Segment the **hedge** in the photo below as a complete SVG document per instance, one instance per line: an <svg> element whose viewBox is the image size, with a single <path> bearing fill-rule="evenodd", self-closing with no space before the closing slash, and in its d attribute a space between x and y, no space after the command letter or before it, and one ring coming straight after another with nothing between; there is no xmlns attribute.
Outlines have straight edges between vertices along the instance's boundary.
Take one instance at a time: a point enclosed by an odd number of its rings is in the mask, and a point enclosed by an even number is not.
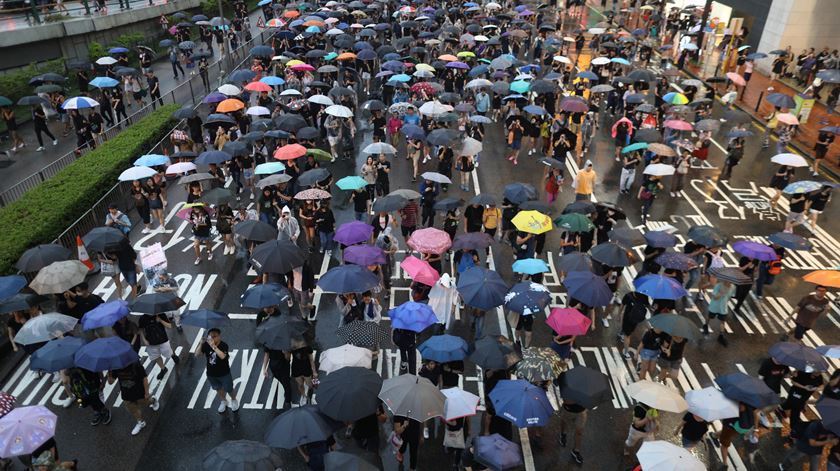
<svg viewBox="0 0 840 471"><path fill-rule="evenodd" d="M120 173L127 168L141 155L148 152L154 144L165 137L174 125L171 114L180 107L175 103L160 108L141 120L133 124L112 139L73 162L53 177L26 193L18 200L0 210L0 273L15 272L14 265L24 251L39 244L50 243L99 200L115 183Z"/></svg>

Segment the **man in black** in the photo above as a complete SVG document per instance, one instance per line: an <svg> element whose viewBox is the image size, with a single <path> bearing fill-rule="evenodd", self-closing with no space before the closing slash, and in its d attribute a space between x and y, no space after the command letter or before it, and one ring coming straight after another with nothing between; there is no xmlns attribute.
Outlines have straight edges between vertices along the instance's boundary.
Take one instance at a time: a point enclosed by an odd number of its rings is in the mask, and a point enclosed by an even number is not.
<svg viewBox="0 0 840 471"><path fill-rule="evenodd" d="M150 395L148 379L145 370L140 362L138 361L121 369L108 372L108 382L111 383L118 380L120 389L121 397L127 410L131 413L137 421L131 433L132 435L136 435L147 425L143 418L143 410L146 406L150 406L154 411L158 411L159 405L155 398Z"/></svg>
<svg viewBox="0 0 840 471"><path fill-rule="evenodd" d="M199 352L205 355L206 359L206 374L207 380L211 387L216 390L220 400L220 404L218 408L218 413L222 413L227 409L226 393L230 395L230 408L232 412L236 412L239 408L236 392L234 388L229 362L229 346L221 340L221 331L217 328L213 328L208 331L208 335L197 347L194 353L197 355Z"/></svg>
<svg viewBox="0 0 840 471"><path fill-rule="evenodd" d="M464 216L466 232L478 232L482 229L484 209L481 204L471 204L464 210Z"/></svg>
<svg viewBox="0 0 840 471"><path fill-rule="evenodd" d="M166 362L170 357L176 365L178 362L178 357L174 354L170 345L166 329L173 327L167 316L163 314L156 314L152 315L144 315L140 318L139 323L141 338L146 343L148 356L151 361L156 361L161 369L156 379L162 379L168 370L166 366Z"/></svg>
<svg viewBox="0 0 840 471"><path fill-rule="evenodd" d="M675 435L682 433L682 446L686 449L692 449L698 445L708 430L709 424L701 417L691 413L692 412L686 412L680 424L675 431Z"/></svg>
<svg viewBox="0 0 840 471"><path fill-rule="evenodd" d="M89 287L87 283L83 282L72 289L63 293L63 300L59 304L59 312L81 320L82 316L86 313L104 302L100 296L90 293Z"/></svg>
<svg viewBox="0 0 840 471"><path fill-rule="evenodd" d="M159 79L157 78L152 70L149 70L147 74L147 82L151 103L154 109L156 108L155 101L156 99L161 106L164 104L161 96L160 85Z"/></svg>
<svg viewBox="0 0 840 471"><path fill-rule="evenodd" d="M791 378L792 384L785 402L781 406L782 410L788 414L790 426L792 430L796 430L801 422L801 414L812 395L823 385L824 381L821 373L816 371L796 371Z"/></svg>
<svg viewBox="0 0 840 471"><path fill-rule="evenodd" d="M560 437L560 446L565 447L567 443L567 429L573 428L574 436L573 447L571 455L578 465L583 465L583 458L581 452L582 436L587 418L587 409L583 406L571 400L564 400L562 406Z"/></svg>
<svg viewBox="0 0 840 471"><path fill-rule="evenodd" d="M806 457L809 459L810 469L815 470L820 469L820 464L823 448L827 445L831 447L837 446L840 441L837 436L825 428L821 421L812 421L807 426L801 437L797 440L795 448L790 449L785 456L783 460L779 465L779 469L782 471L789 469L793 469L794 464Z"/></svg>
<svg viewBox="0 0 840 471"><path fill-rule="evenodd" d="M387 160L385 154L380 154L376 164L377 173L376 178L376 184L375 182L377 196L386 196L390 191L390 185L389 176L391 169L391 163Z"/></svg>
<svg viewBox="0 0 840 471"><path fill-rule="evenodd" d="M620 304L624 306L621 318L622 325L619 337L622 339L624 346L622 354L626 360L632 358L629 348L632 336L638 325L645 320L648 310L650 307L649 298L645 295L635 291L632 291L625 294Z"/></svg>
<svg viewBox="0 0 840 471"><path fill-rule="evenodd" d="M32 113L34 129L39 146L36 150L38 152L44 151L44 145L42 137L42 133L43 133L53 140L53 146L57 146L58 142L54 135L51 132L48 127L46 114L41 105L32 106Z"/></svg>

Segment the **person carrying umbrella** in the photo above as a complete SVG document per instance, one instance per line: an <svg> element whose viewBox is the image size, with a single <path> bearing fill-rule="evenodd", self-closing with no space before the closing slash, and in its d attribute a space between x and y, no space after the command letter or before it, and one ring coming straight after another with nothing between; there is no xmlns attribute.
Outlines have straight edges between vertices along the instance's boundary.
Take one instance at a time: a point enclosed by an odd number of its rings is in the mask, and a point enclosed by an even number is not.
<svg viewBox="0 0 840 471"><path fill-rule="evenodd" d="M637 197L642 203L642 223L645 224L647 220L650 209L658 193L664 189L664 185L660 181L660 177L656 175L648 175L646 181L641 186L637 195Z"/></svg>
<svg viewBox="0 0 840 471"><path fill-rule="evenodd" d="M621 331L619 337L623 344L622 356L626 359L630 359L632 355L629 349L633 334L638 326L644 321L647 316L648 309L650 309L649 298L645 295L636 291L630 291L622 298L620 306L623 306L620 317L621 327ZM615 310L620 309L619 305L615 305Z"/></svg>
<svg viewBox="0 0 840 471"><path fill-rule="evenodd" d="M695 448L702 440L708 431L709 423L701 417L690 412L686 412L680 423L674 431L674 435L680 435L681 439L682 447L688 450Z"/></svg>
<svg viewBox="0 0 840 471"><path fill-rule="evenodd" d="M216 391L220 401L217 412L224 413L228 405L233 413L239 409L239 404L236 399L237 395L233 385L228 356L229 348L227 344L221 340L221 330L217 328L211 328L208 332L208 336L201 341L193 352L197 357L200 352L206 359L206 377L211 387ZM230 402L226 402L226 393L230 395Z"/></svg>
<svg viewBox="0 0 840 471"><path fill-rule="evenodd" d="M717 330L719 334L716 340L725 347L728 346L728 342L724 336L724 332L728 311L728 304L730 300L735 294L736 289L731 282L720 278L713 288L708 306L708 314L707 321L703 327L703 331L704 335L708 336L710 332L709 324L713 320L717 319L718 323Z"/></svg>
<svg viewBox="0 0 840 471"><path fill-rule="evenodd" d="M203 204L193 206L189 214L189 220L192 226L192 231L194 239L193 245L196 258L195 265L201 264L201 245L204 244L207 250L207 261L212 260L213 256L212 253L211 236L210 232L212 227L212 224L210 216Z"/></svg>
<svg viewBox="0 0 840 471"><path fill-rule="evenodd" d="M802 422L800 417L809 400L824 386L824 380L821 373L808 366L803 370L799 370L795 371L791 378L791 387L788 393L786 400L782 403L781 408L783 415L787 417L791 430L798 431Z"/></svg>
<svg viewBox="0 0 840 471"><path fill-rule="evenodd" d="M90 422L92 426L96 426L100 424L108 425L111 421L111 412L104 404L100 398L100 392L103 386L101 374L77 367L66 370L69 387L77 401L81 407L86 407L90 406L94 411L94 415Z"/></svg>
<svg viewBox="0 0 840 471"><path fill-rule="evenodd" d="M654 436L659 426L659 410L640 402L634 406L633 415L629 429L628 435L624 444L624 456L630 456L632 450L638 445L640 441L649 441L654 440Z"/></svg>

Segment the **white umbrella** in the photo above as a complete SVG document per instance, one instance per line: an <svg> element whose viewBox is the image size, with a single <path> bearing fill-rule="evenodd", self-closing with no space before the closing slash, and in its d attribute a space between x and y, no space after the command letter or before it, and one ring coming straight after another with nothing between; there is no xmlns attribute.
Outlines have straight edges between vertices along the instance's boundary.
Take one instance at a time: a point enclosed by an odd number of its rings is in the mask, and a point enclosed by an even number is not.
<svg viewBox="0 0 840 471"><path fill-rule="evenodd" d="M23 345L27 345L45 342L59 337L59 336L72 330L78 322L77 318L57 313L49 313L40 315L29 319L21 328L15 336L15 342Z"/></svg>
<svg viewBox="0 0 840 471"><path fill-rule="evenodd" d="M153 169L146 166L136 166L126 170L122 172L118 178L119 181L129 181L140 180L145 178L149 178L158 172Z"/></svg>
<svg viewBox="0 0 840 471"><path fill-rule="evenodd" d="M224 84L218 88L218 91L223 94L229 96L235 96L241 94L241 89L231 84Z"/></svg>
<svg viewBox="0 0 840 471"><path fill-rule="evenodd" d="M490 10L495 10L500 9L502 8L500 4L495 2L490 2L485 5L485 9Z"/></svg>
<svg viewBox="0 0 840 471"><path fill-rule="evenodd" d="M427 70L421 69L417 69L412 75L416 77L423 78L428 78L433 77L436 75L435 74Z"/></svg>
<svg viewBox="0 0 840 471"><path fill-rule="evenodd" d="M594 35L603 34L606 30L603 28L599 28L595 27L597 28L590 28L588 31L589 33Z"/></svg>
<svg viewBox="0 0 840 471"><path fill-rule="evenodd" d="M450 178L444 175L437 172L433 172L424 172L421 176L422 179L443 184L450 184L452 183Z"/></svg>
<svg viewBox="0 0 840 471"><path fill-rule="evenodd" d="M439 115L453 111L454 108L452 106L441 103L437 101L430 101L425 103L419 108L419 112L424 115L433 116Z"/></svg>
<svg viewBox="0 0 840 471"><path fill-rule="evenodd" d="M672 165L662 164L651 164L646 167L643 172L645 175L662 176L667 176L675 174L675 169Z"/></svg>
<svg viewBox="0 0 840 471"><path fill-rule="evenodd" d="M771 158L771 162L776 163L774 164L784 165L792 167L805 167L809 166L808 162L801 156L796 154L790 153L783 153L775 155Z"/></svg>
<svg viewBox="0 0 840 471"><path fill-rule="evenodd" d="M473 156L476 155L483 150L483 146L481 142L471 137L468 137L463 140L461 147L459 151L461 155Z"/></svg>
<svg viewBox="0 0 840 471"><path fill-rule="evenodd" d="M474 37L474 41L479 42L484 42L489 41L489 37L488 37L484 35L477 35Z"/></svg>
<svg viewBox="0 0 840 471"><path fill-rule="evenodd" d="M522 80L526 81L533 80L534 76L530 74L526 73L522 74L520 74L515 77L514 76L514 81L518 81Z"/></svg>
<svg viewBox="0 0 840 471"><path fill-rule="evenodd" d="M557 55L559 56L554 56L553 59L555 61L567 64L572 64L571 60L568 58L564 56L561 56Z"/></svg>
<svg viewBox="0 0 840 471"><path fill-rule="evenodd" d="M342 105L332 105L325 108L325 113L329 114L329 115L338 117L343 118L349 118L353 116L353 112L347 107Z"/></svg>
<svg viewBox="0 0 840 471"><path fill-rule="evenodd" d="M377 143L372 143L367 146L363 149L363 152L369 154L395 154L398 150L391 145L383 142Z"/></svg>
<svg viewBox="0 0 840 471"><path fill-rule="evenodd" d="M452 420L464 417L475 415L477 406L480 399L478 396L459 388L441 389L441 392L446 398L444 409L444 416L445 420Z"/></svg>
<svg viewBox="0 0 840 471"><path fill-rule="evenodd" d="M372 363L372 354L371 350L353 345L346 344L339 347L329 349L322 352L319 359L319 370L328 374L345 367L359 367L370 368Z"/></svg>
<svg viewBox="0 0 840 471"><path fill-rule="evenodd" d="M325 95L321 94L317 94L307 98L307 101L311 103L318 104L326 106L330 106L334 105L333 100L329 97Z"/></svg>
<svg viewBox="0 0 840 471"><path fill-rule="evenodd" d="M701 462L689 451L683 448L665 441L659 440L644 442L637 453L637 457L643 470L646 471L707 471L705 465Z"/></svg>
<svg viewBox="0 0 840 471"><path fill-rule="evenodd" d="M714 387L707 387L699 390L693 390L686 392L685 397L688 407L688 411L710 422L716 420L720 420L739 416L739 411L738 404L724 396L722 392Z"/></svg>
<svg viewBox="0 0 840 471"><path fill-rule="evenodd" d="M344 34L344 31L340 29L334 28L333 28L324 33L328 36L334 36Z"/></svg>
<svg viewBox="0 0 840 471"><path fill-rule="evenodd" d="M39 294L45 295L50 294L62 293L83 282L89 271L88 266L77 260L62 261L54 262L42 268L30 284L30 287Z"/></svg>
<svg viewBox="0 0 840 471"><path fill-rule="evenodd" d="M64 110L77 109L86 109L95 107L99 106L99 102L90 98L86 97L74 97L65 101L61 106Z"/></svg>
<svg viewBox="0 0 840 471"><path fill-rule="evenodd" d="M465 88L482 88L480 87L488 88L492 87L493 83L486 79L477 78L472 80L466 84Z"/></svg>
<svg viewBox="0 0 840 471"><path fill-rule="evenodd" d="M591 64L596 65L602 65L610 63L610 59L606 57L595 57L591 62Z"/></svg>
<svg viewBox="0 0 840 471"><path fill-rule="evenodd" d="M641 380L627 386L627 393L634 399L651 407L664 411L677 413L681 413L687 411L688 405L684 398L680 396L677 391L659 383L648 380Z"/></svg>
<svg viewBox="0 0 840 471"><path fill-rule="evenodd" d="M196 165L190 162L180 162L168 166L165 173L170 175L186 173L192 171L197 170Z"/></svg>
<svg viewBox="0 0 840 471"><path fill-rule="evenodd" d="M118 61L112 57L108 56L104 56L96 60L96 63L100 65L110 65L114 64Z"/></svg>
<svg viewBox="0 0 840 471"><path fill-rule="evenodd" d="M298 96L302 95L301 92L295 89L287 89L280 93L280 96Z"/></svg>
<svg viewBox="0 0 840 471"><path fill-rule="evenodd" d="M254 116L263 116L270 115L271 111L268 108L260 106L252 106L247 109L246 114Z"/></svg>

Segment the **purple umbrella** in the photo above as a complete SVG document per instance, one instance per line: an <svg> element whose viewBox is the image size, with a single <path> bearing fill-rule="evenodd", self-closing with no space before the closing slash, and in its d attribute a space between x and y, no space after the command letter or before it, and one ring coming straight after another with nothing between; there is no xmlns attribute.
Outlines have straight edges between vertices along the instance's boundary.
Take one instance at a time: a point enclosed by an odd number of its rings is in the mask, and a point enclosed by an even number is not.
<svg viewBox="0 0 840 471"><path fill-rule="evenodd" d="M393 328L398 328L417 332L421 332L431 325L437 323L438 320L432 308L427 304L409 301L390 310L388 314L391 319Z"/></svg>
<svg viewBox="0 0 840 471"><path fill-rule="evenodd" d="M111 336L113 337L100 338L96 339L80 348L75 355L75 366L96 372L120 369L125 367L139 360L138 354L132 349L132 345L119 337Z"/></svg>
<svg viewBox="0 0 840 471"><path fill-rule="evenodd" d="M493 238L486 233L482 232L469 232L471 233L466 233L456 236L452 246L451 247L452 250L478 250L488 248L493 242Z"/></svg>
<svg viewBox="0 0 840 471"><path fill-rule="evenodd" d="M584 113L589 111L589 106L584 100L573 97L567 97L562 100L560 104L560 108L566 111L576 113Z"/></svg>
<svg viewBox="0 0 840 471"><path fill-rule="evenodd" d="M15 408L0 419L0 456L7 457L26 455L30 454L54 436L57 420L57 416L44 406L38 405L26 407Z"/></svg>
<svg viewBox="0 0 840 471"><path fill-rule="evenodd" d="M757 259L761 261L771 261L776 260L777 256L774 250L770 247L764 244L752 241L740 241L733 244L733 249L740 254L752 259Z"/></svg>
<svg viewBox="0 0 840 471"><path fill-rule="evenodd" d="M378 265L386 263L385 255L379 247L368 245L353 245L346 248L343 253L343 259L345 263L351 263L363 266Z"/></svg>
<svg viewBox="0 0 840 471"><path fill-rule="evenodd" d="M341 225L336 232L334 240L344 245L349 246L369 241L373 233L373 226L359 221L353 221Z"/></svg>
<svg viewBox="0 0 840 471"><path fill-rule="evenodd" d="M123 300L117 300L101 304L84 314L81 320L83 331L91 330L96 328L113 326L118 320L129 315L129 310L127 306L127 302Z"/></svg>
<svg viewBox="0 0 840 471"><path fill-rule="evenodd" d="M227 99L227 96L219 92L211 92L201 101L206 104L211 103L218 103Z"/></svg>
<svg viewBox="0 0 840 471"><path fill-rule="evenodd" d="M448 68L465 69L463 70L470 69L469 65L463 62L459 61L457 61L447 62L446 67Z"/></svg>

